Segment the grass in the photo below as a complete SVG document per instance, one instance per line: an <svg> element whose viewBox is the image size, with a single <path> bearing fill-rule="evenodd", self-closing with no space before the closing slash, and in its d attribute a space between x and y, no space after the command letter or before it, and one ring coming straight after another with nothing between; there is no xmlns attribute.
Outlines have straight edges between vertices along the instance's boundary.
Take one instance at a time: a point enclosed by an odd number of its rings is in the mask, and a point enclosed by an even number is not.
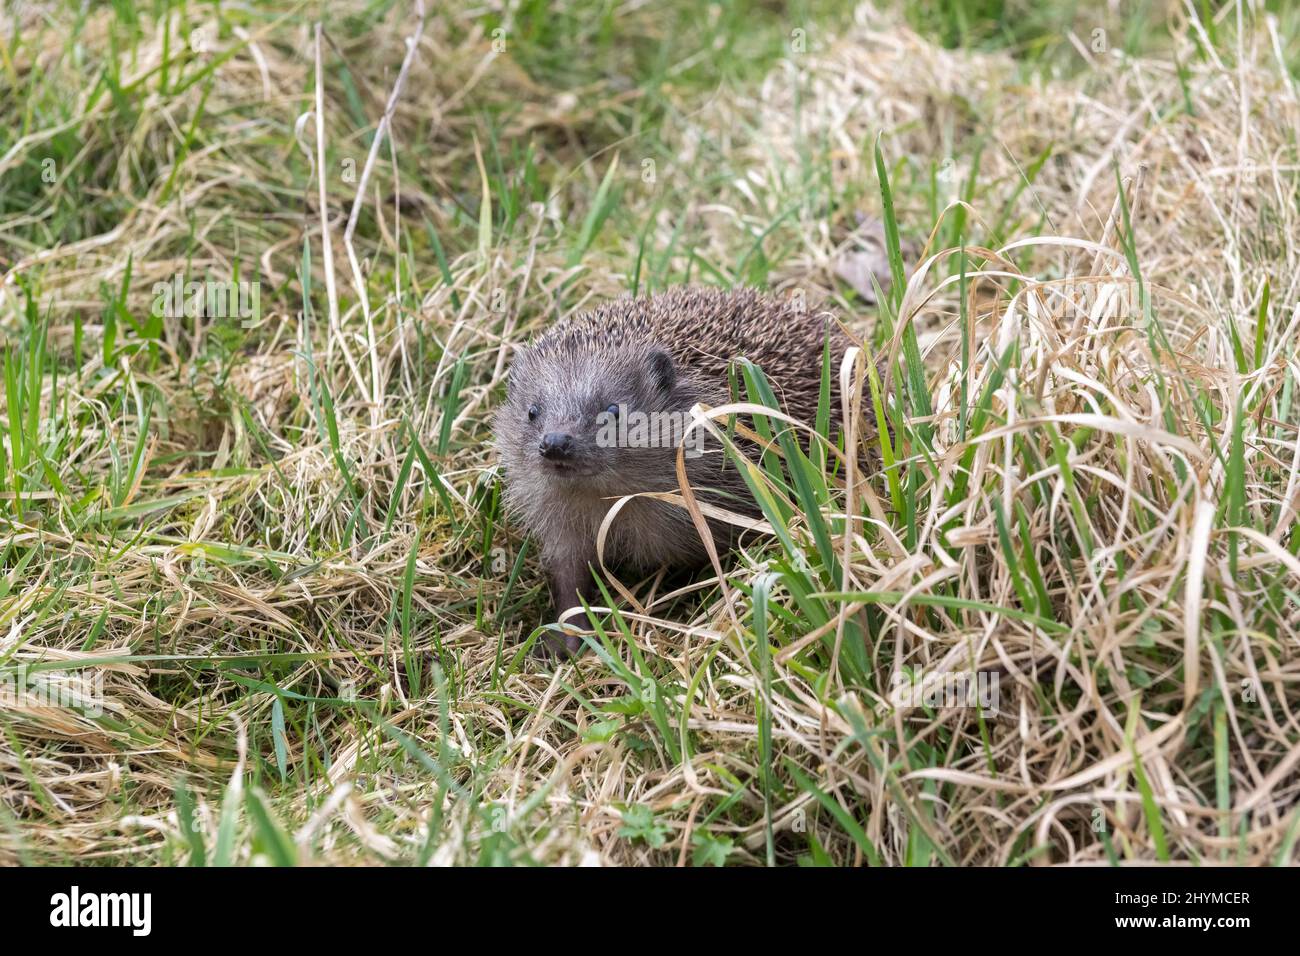
<svg viewBox="0 0 1300 956"><path fill-rule="evenodd" d="M1296 861L1300 490L1297 151L1300 18L1285 4L1147 3L1122 23L1092 23L1085 6L946 1L898 6L540 2L472 11L386 0L217 6L156 0L150 4L11 4L0 44L0 526L0 862L891 865ZM771 449L755 462L736 455L771 531L706 573L604 582L607 612L593 613L584 657L555 667L530 654L547 601L535 553L505 516L489 427L515 346L559 315L607 297L687 282L765 286L835 310L864 346L848 376L858 437L874 449L865 475L823 442L804 448L776 416L755 422ZM258 286L257 314L197 314L156 306L173 278ZM892 279L872 306L835 273L876 222ZM992 707L935 695L936 680L979 673L997 689ZM760 368L742 366L736 384L750 402L774 400Z"/></svg>

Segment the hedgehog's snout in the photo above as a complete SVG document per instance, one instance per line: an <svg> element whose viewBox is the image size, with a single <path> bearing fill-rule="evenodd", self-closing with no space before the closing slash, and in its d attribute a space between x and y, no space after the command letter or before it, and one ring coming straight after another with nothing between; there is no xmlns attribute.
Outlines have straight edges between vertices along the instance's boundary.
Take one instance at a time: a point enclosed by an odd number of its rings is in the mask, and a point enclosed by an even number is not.
<svg viewBox="0 0 1300 956"><path fill-rule="evenodd" d="M544 435L539 443L538 450L542 457L550 461L562 462L572 459L574 452L574 436L566 432L549 432Z"/></svg>

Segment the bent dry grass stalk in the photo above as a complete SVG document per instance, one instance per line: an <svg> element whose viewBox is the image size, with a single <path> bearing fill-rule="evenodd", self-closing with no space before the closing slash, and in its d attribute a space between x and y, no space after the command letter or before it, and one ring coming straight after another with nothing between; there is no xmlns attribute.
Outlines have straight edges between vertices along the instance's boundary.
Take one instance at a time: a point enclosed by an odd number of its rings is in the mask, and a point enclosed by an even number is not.
<svg viewBox="0 0 1300 956"><path fill-rule="evenodd" d="M267 2L219 12L166 2L128 18L125 5L22 4L0 51L0 131L0 524L0 862L1003 864L1155 861L1294 863L1297 837L1300 436L1300 225L1296 220L1295 16L1204 19L1189 7L1160 44L1101 55L1085 24L1061 24L1041 58L1012 56L968 18L812 5L805 20L674 3L628 10L606 31L577 0L516 18L347 0L329 5L319 33L302 4ZM816 422L754 419L761 456L730 449L765 519L710 571L605 580L580 660L550 665L530 655L547 600L535 555L503 513L488 427L514 347L565 309L688 280L764 284L836 312L862 345L861 361L825 368ZM261 317L246 325L193 309L151 311L152 288L179 275L193 281L259 282ZM863 218L881 223L892 280L871 308L836 278L835 262L863 242ZM828 434L831 375L838 375L869 449L863 467L807 433ZM48 706L24 682L86 670L101 676L97 708ZM997 682L996 711L926 693L957 674ZM736 401L776 403L760 367L737 368ZM337 273L323 229L349 258Z"/></svg>

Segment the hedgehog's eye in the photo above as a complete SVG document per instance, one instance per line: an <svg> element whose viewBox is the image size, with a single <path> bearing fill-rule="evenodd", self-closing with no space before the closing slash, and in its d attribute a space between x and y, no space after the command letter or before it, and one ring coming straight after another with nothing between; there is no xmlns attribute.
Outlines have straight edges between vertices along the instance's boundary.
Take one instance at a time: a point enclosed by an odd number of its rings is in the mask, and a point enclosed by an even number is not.
<svg viewBox="0 0 1300 956"><path fill-rule="evenodd" d="M606 413L612 418L617 418L619 414L620 408L618 404L612 404L606 409Z"/></svg>
<svg viewBox="0 0 1300 956"><path fill-rule="evenodd" d="M528 419L531 422L535 421L540 414L541 411L540 406L535 403L530 405L527 411Z"/></svg>

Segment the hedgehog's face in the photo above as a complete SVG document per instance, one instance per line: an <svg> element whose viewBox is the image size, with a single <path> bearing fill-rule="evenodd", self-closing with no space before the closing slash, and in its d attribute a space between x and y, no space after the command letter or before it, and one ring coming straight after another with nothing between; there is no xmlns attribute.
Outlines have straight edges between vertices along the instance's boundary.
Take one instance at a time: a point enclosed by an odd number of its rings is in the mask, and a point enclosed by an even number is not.
<svg viewBox="0 0 1300 956"><path fill-rule="evenodd" d="M556 349L540 354L531 349L520 353L510 371L508 401L496 419L498 441L508 471L538 473L569 483L598 486L607 494L621 489L648 490L662 482L645 481L663 469L662 461L675 457L675 444L662 421L675 422L683 413L675 408L677 378L673 361L666 351L651 345L593 352Z"/></svg>

